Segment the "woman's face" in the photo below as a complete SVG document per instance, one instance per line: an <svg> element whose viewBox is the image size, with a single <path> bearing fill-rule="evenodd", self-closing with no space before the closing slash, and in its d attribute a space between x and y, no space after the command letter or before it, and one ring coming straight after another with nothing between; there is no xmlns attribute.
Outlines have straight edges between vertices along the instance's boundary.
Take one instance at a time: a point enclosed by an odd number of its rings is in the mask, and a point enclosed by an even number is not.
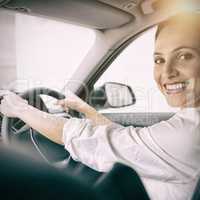
<svg viewBox="0 0 200 200"><path fill-rule="evenodd" d="M174 24L172 23L165 26L161 31L155 43L155 48L154 59L155 63L154 72L154 77L160 90L164 95L169 105L173 107L193 107L200 106L200 22L198 26L189 25L191 24L186 25Z"/></svg>

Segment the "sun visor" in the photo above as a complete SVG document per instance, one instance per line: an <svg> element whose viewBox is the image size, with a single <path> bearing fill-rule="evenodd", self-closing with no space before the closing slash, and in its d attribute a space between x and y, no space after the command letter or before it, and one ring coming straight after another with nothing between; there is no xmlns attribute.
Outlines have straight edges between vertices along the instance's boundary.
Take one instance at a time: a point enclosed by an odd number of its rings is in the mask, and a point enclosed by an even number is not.
<svg viewBox="0 0 200 200"><path fill-rule="evenodd" d="M98 29L109 29L119 27L126 24L135 19L133 15L127 13L117 8L107 5L104 3L93 0L34 0L6 0L2 1L0 0L0 6L7 9L13 10L19 12L23 12L32 15L37 15L56 19L56 20L72 22L75 23Z"/></svg>

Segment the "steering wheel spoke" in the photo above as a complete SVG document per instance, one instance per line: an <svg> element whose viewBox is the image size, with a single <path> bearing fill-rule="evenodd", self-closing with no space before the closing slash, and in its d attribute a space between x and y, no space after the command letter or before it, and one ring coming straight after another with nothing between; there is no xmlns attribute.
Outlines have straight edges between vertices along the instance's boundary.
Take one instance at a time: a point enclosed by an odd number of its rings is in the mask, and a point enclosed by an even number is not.
<svg viewBox="0 0 200 200"><path fill-rule="evenodd" d="M30 129L30 125L29 127L26 123L25 125L18 129L14 126L11 127L11 132L12 130L13 134L18 135L28 131Z"/></svg>

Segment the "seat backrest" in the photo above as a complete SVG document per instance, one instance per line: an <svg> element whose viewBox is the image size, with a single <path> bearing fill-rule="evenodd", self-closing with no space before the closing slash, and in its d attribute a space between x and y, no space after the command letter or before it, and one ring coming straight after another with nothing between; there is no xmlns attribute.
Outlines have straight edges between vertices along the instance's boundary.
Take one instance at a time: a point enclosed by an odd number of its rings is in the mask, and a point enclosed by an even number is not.
<svg viewBox="0 0 200 200"><path fill-rule="evenodd" d="M200 200L200 178L195 189L195 191L193 195L192 200Z"/></svg>
<svg viewBox="0 0 200 200"><path fill-rule="evenodd" d="M65 169L66 171L56 169L46 164L46 163L35 160L29 157L25 154L18 153L9 149L0 147L0 163L1 167L0 174L1 179L0 188L1 195L6 195L6 199L32 199L51 200L59 198L60 199L71 199L102 200L100 199L109 200L131 200L135 199L146 200L150 200L140 179L136 172L131 168L121 164L116 163L110 171L106 173L97 172L82 164L77 162L73 162Z"/></svg>
<svg viewBox="0 0 200 200"><path fill-rule="evenodd" d="M96 194L93 188L86 184L83 184L77 177L72 175L69 170L67 175L65 175L60 171L48 165L37 160L32 159L25 154L18 153L10 150L1 146L0 149L0 163L1 167L0 174L1 179L0 184L0 189L1 199L11 200L15 199L16 200L26 199L33 200L53 200L57 199L62 200L68 199L73 200L99 200L99 198Z"/></svg>
<svg viewBox="0 0 200 200"><path fill-rule="evenodd" d="M106 198L104 199L123 200L148 200L150 199L146 191L140 178L136 172L131 168L127 166L117 163L116 163L111 170L107 173L102 174L96 181L93 186L96 192L97 191Z"/></svg>
<svg viewBox="0 0 200 200"><path fill-rule="evenodd" d="M70 158L70 159L65 167L62 171L68 173L69 171L72 176L76 177L84 184L88 185L89 187L94 189L95 193L97 193L100 198L101 199L108 200L106 199L113 200L132 200L134 199L147 200L151 199L148 196L146 191L140 178L136 172L131 168L122 164L118 163L115 164L110 171L106 173L98 172L86 166L79 162L77 162Z"/></svg>

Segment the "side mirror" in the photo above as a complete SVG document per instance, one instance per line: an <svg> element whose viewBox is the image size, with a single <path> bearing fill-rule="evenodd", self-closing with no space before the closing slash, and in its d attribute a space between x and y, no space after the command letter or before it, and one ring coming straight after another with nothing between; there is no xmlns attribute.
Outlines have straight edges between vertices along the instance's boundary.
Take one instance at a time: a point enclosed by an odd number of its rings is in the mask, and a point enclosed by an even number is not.
<svg viewBox="0 0 200 200"><path fill-rule="evenodd" d="M120 83L112 82L107 82L102 86L92 91L92 93L90 96L90 104L96 108L98 109L113 108L119 108L132 105L135 104L136 101L135 96L130 86L125 85Z"/></svg>
<svg viewBox="0 0 200 200"><path fill-rule="evenodd" d="M110 107L117 108L128 106L135 104L135 96L132 90L129 86L123 84L110 82L105 84L105 91L107 98L107 102Z"/></svg>

